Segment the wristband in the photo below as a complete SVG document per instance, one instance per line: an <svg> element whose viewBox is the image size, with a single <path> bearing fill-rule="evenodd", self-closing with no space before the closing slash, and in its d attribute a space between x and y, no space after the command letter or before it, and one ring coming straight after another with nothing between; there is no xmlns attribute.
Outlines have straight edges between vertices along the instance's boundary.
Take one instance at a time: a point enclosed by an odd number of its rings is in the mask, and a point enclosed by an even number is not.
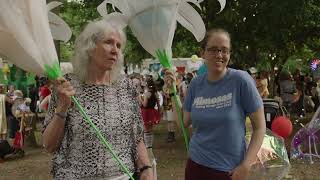
<svg viewBox="0 0 320 180"><path fill-rule="evenodd" d="M150 167L152 166L146 165L144 166L143 167L139 169L139 173L141 173L146 170L153 167Z"/></svg>

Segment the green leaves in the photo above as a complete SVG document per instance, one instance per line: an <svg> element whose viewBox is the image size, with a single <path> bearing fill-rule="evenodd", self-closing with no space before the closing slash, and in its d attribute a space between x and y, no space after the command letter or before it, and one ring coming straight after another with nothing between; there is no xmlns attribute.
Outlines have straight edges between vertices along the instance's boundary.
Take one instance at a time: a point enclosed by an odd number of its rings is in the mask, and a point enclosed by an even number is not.
<svg viewBox="0 0 320 180"><path fill-rule="evenodd" d="M218 14L220 7L219 2L214 0L206 0L201 3L202 10L201 15L206 25L207 29L222 27L229 31L232 37L232 45L233 49L232 60L237 65L243 68L267 63L259 61L269 61L272 67L283 65L291 55L298 53L305 43L313 51L319 51L320 47L318 41L320 34L320 23L320 8L318 4L318 0L299 0L285 1L271 0L266 2L255 0L239 1L241 0L228 1L224 10ZM74 1L66 2L60 8L60 15L69 25L73 32L73 36L69 44L61 43L61 60L70 60L74 46L74 40L87 22L94 20L100 17L96 8L102 1L97 1L83 0L83 4ZM191 57L192 54L197 54L199 44L188 30L178 23L172 47L173 57ZM125 60L127 64L138 64L143 59L152 57L145 52L137 40L128 29L127 31L127 46L125 52ZM276 54L277 58L273 60L269 58L268 54ZM109 12L113 11L111 6L107 6ZM250 47L247 50L246 46ZM242 20L246 17L245 21Z"/></svg>
<svg viewBox="0 0 320 180"><path fill-rule="evenodd" d="M96 8L100 2L95 0L93 1L84 0L83 2L77 1L64 2L62 6L60 7L59 8L59 15L70 27L72 31L72 36L69 42L67 43L61 43L60 47L61 51L60 60L65 60L69 61L71 59L74 48L74 43L75 39L80 33L83 29L86 24L90 21L92 21L100 17L100 16L97 11Z"/></svg>
<svg viewBox="0 0 320 180"><path fill-rule="evenodd" d="M156 55L159 60L161 64L164 68L172 69L172 63L170 58L166 52L165 50L161 50L157 49L156 51Z"/></svg>
<svg viewBox="0 0 320 180"><path fill-rule="evenodd" d="M56 80L57 78L62 76L62 74L59 64L54 64L51 66L50 66L46 64L45 65L45 71L47 75L50 80Z"/></svg>
<svg viewBox="0 0 320 180"><path fill-rule="evenodd" d="M308 46L304 45L303 47L298 49L296 53L292 54L283 65L283 69L287 71L293 72L298 68L300 68L301 69L303 73L309 74L311 72L310 65L312 59L315 58L316 54L316 53L311 50Z"/></svg>

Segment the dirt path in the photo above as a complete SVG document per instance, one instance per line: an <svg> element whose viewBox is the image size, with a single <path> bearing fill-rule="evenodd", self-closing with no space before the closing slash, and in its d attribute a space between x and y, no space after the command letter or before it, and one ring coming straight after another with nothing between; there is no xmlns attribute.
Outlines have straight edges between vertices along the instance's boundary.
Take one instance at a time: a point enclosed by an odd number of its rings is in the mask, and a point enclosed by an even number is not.
<svg viewBox="0 0 320 180"><path fill-rule="evenodd" d="M50 173L50 165L51 155L47 153L41 148L26 148L25 152L26 152L24 157L20 158L15 155L9 156L6 157L6 161L5 162L0 164L0 179L3 180L48 180L52 179Z"/></svg>
<svg viewBox="0 0 320 180"><path fill-rule="evenodd" d="M0 180L48 180L52 179L50 172L51 159L51 155L47 153L41 148L30 148L30 147L25 150L25 156L22 158L18 158L13 156L9 156L6 158L6 162L0 164ZM166 138L166 127L164 122L161 122L155 131L155 136L154 153L157 159L158 180L184 180L184 169L187 157L187 156L181 135L178 132L177 142L168 144L165 140ZM320 161L318 161L313 164L292 161L289 175L284 179L291 180L320 180Z"/></svg>

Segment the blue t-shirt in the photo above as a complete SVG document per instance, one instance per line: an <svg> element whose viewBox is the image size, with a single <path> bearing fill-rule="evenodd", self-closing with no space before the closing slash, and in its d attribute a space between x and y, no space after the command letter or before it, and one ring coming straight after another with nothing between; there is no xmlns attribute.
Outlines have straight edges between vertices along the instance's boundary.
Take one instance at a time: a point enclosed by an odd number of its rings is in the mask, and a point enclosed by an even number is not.
<svg viewBox="0 0 320 180"><path fill-rule="evenodd" d="M190 141L190 148L189 155L192 160L197 163L220 171L228 172L234 169L243 160L246 149L245 138L245 119L247 115L256 111L263 106L262 100L256 88L254 81L248 73L244 71L228 68L224 77L218 81L210 82L207 78L207 73L201 75L192 80L189 87L187 95L184 102L184 110L191 113L191 117L192 125L195 130Z"/></svg>

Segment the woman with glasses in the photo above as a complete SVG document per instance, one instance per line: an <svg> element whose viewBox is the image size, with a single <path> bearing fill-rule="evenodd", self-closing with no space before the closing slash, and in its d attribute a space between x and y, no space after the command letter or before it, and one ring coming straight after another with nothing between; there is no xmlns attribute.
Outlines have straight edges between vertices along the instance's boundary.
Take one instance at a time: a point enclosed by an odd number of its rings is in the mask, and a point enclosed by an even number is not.
<svg viewBox="0 0 320 180"><path fill-rule="evenodd" d="M232 69L227 67L230 58L231 48L231 41L229 33L222 29L215 29L208 32L201 46L201 54L207 67L207 72L198 76L191 81L184 103L184 118L185 128L192 124L194 131L190 141L189 154L189 158L186 165L185 176L185 180L212 179L227 180L231 179L242 180L248 177L251 164L256 160L256 156L261 146L265 131L265 124L263 106L262 100L256 88L255 83L248 73L244 71ZM246 116L250 117L253 128L253 134L247 150L245 140L245 123ZM166 78L173 78L172 74L167 74Z"/></svg>

